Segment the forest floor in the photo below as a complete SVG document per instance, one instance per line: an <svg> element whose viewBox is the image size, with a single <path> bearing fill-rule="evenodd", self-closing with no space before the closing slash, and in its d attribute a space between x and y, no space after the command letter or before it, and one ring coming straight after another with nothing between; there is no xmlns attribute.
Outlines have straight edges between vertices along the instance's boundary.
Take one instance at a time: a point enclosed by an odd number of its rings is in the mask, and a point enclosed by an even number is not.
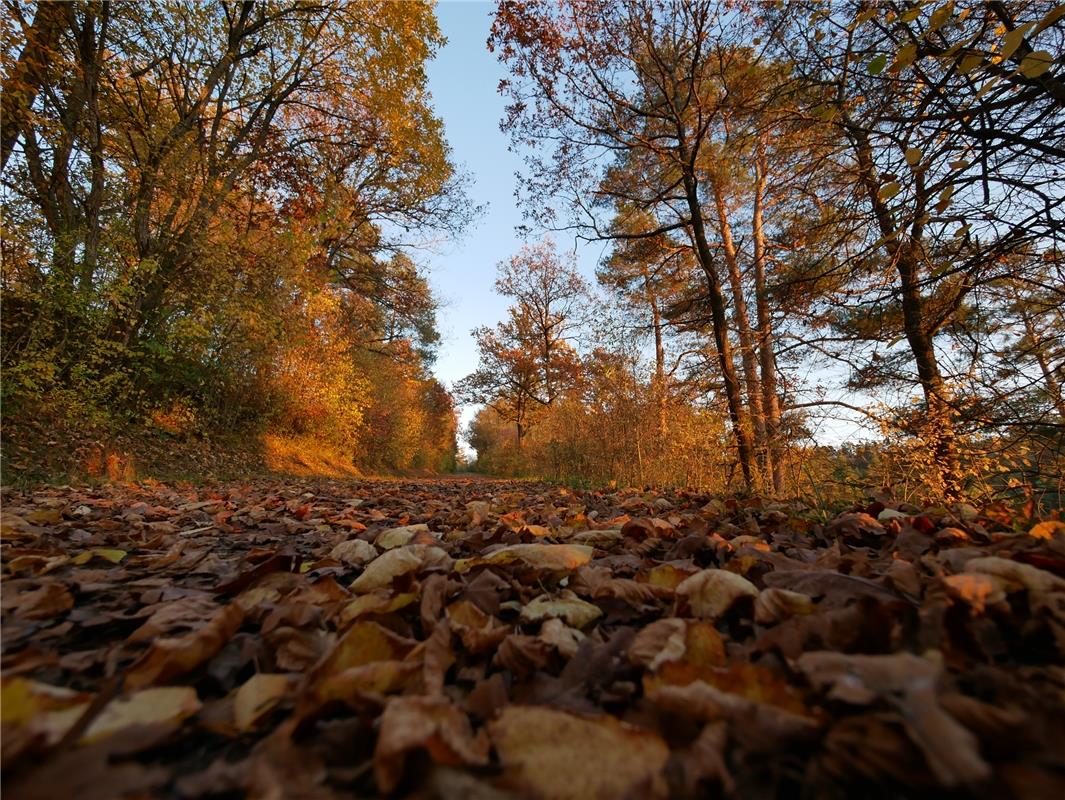
<svg viewBox="0 0 1065 800"><path fill-rule="evenodd" d="M881 502L831 515L798 503L713 498L697 492L578 491L535 483L455 477L445 479L235 483L214 485L112 484L85 489L2 490L2 761L4 798L416 796L450 798L740 797L1065 796L1065 522L1024 519L1003 507L920 508Z"/></svg>

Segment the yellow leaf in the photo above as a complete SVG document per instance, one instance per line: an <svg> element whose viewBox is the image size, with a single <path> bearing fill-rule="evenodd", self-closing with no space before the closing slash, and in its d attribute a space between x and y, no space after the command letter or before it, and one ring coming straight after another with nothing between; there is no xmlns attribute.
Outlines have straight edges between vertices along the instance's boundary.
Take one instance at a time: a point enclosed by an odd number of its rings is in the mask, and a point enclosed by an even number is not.
<svg viewBox="0 0 1065 800"><path fill-rule="evenodd" d="M897 53L894 61L889 69L893 72L899 72L912 64L916 57L917 53L917 46L913 42L902 47Z"/></svg>
<svg viewBox="0 0 1065 800"><path fill-rule="evenodd" d="M180 722L199 711L201 704L194 689L190 687L159 687L136 692L131 695L113 700L89 727L82 738L81 742L92 742L109 736L125 728L137 725Z"/></svg>
<svg viewBox="0 0 1065 800"><path fill-rule="evenodd" d="M1037 78L1047 72L1051 67L1054 61L1052 54L1045 50L1039 50L1031 53L1024 57L1018 71L1021 74L1025 77L1031 79Z"/></svg>
<svg viewBox="0 0 1065 800"><path fill-rule="evenodd" d="M984 54L980 52L969 52L959 61L958 72L963 75L967 74L984 60Z"/></svg>
<svg viewBox="0 0 1065 800"><path fill-rule="evenodd" d="M923 153L921 149L916 147L910 147L905 152L905 157L908 164L912 167L914 167L918 165L922 159Z"/></svg>
<svg viewBox="0 0 1065 800"><path fill-rule="evenodd" d="M287 674L265 673L255 674L237 690L234 700L234 720L237 728L242 731L251 729L261 718L278 705L289 689L291 679Z"/></svg>
<svg viewBox="0 0 1065 800"><path fill-rule="evenodd" d="M927 32L932 32L937 30L948 22L953 15L954 6L953 2L947 2L932 13L930 20L930 26Z"/></svg>
<svg viewBox="0 0 1065 800"><path fill-rule="evenodd" d="M71 563L80 566L88 563L94 558L101 558L116 564L121 562L127 554L127 551L117 549L97 548L92 550L84 551L72 559Z"/></svg>
<svg viewBox="0 0 1065 800"><path fill-rule="evenodd" d="M942 213L949 207L953 192L953 187L949 186L942 190L939 196L939 200L935 207L936 213Z"/></svg>
<svg viewBox="0 0 1065 800"><path fill-rule="evenodd" d="M901 189L900 183L892 181L881 187L878 193L878 197L881 201L885 201L889 200L898 194Z"/></svg>
<svg viewBox="0 0 1065 800"><path fill-rule="evenodd" d="M0 687L0 721L8 725L23 726L39 715L73 707L85 708L92 696L64 688L36 682L20 677L4 678Z"/></svg>
<svg viewBox="0 0 1065 800"><path fill-rule="evenodd" d="M1035 26L1036 22L1029 22L1014 29L1005 34L1002 47L999 53L1000 57L1004 60L1009 58L1021 44L1027 32Z"/></svg>
<svg viewBox="0 0 1065 800"><path fill-rule="evenodd" d="M1065 15L1065 4L1059 4L1048 11L1040 21L1033 31L1033 35L1040 33L1043 30L1051 26Z"/></svg>

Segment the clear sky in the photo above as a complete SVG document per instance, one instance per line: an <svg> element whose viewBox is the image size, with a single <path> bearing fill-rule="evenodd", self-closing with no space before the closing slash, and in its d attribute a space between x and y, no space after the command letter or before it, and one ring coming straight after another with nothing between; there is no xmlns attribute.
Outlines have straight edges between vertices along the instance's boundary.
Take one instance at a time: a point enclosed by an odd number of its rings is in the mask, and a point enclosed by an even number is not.
<svg viewBox="0 0 1065 800"><path fill-rule="evenodd" d="M476 368L477 352L470 331L477 326L494 324L505 316L506 301L494 293L495 265L522 246L514 230L522 220L513 195L514 174L521 162L507 150L507 137L498 130L504 104L496 89L504 71L486 47L494 3L450 1L437 4L439 25L448 42L427 70L436 113L443 119L454 160L469 173L473 183L470 189L471 200L478 204L487 204L487 213L481 216L463 239L429 260L430 280L441 303L438 320L442 340L434 372L449 387ZM463 424L472 417L473 409L464 409Z"/></svg>

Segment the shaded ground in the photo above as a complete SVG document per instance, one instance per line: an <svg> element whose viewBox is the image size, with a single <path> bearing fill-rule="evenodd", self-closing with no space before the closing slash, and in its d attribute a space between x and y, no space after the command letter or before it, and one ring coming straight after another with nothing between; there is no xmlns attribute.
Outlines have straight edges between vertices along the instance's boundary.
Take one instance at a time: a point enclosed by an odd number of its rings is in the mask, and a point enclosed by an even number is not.
<svg viewBox="0 0 1065 800"><path fill-rule="evenodd" d="M0 468L5 482L26 488L43 483L55 484L152 479L199 482L271 477L352 479L362 475L351 463L351 456L312 438L253 433L230 433L212 438L172 425L146 423L138 425L93 421L61 407L45 406L16 414L5 413L0 452Z"/></svg>
<svg viewBox="0 0 1065 800"><path fill-rule="evenodd" d="M698 493L581 492L536 484L459 477L440 480L233 484L199 488L152 484L3 493L3 786L6 797L327 797L336 796L503 797L810 796L1065 796L1065 523L1018 519L1003 508L920 509L876 504L824 521L817 511L795 504L715 499Z"/></svg>

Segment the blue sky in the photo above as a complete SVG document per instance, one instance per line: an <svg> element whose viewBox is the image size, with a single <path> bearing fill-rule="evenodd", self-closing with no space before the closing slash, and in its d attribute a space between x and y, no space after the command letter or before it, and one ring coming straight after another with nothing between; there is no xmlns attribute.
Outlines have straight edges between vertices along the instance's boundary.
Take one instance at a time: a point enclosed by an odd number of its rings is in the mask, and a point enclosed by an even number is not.
<svg viewBox="0 0 1065 800"><path fill-rule="evenodd" d="M428 259L430 281L442 305L437 317L442 339L434 373L449 387L476 368L477 352L470 330L481 325L493 325L505 317L507 302L493 292L496 264L516 252L524 243L514 230L523 220L514 196L514 174L522 165L517 155L508 152L508 137L499 130L505 102L496 89L506 72L486 46L494 3L444 0L436 5L439 25L448 42L427 69L435 110L444 121L454 160L466 170L473 183L469 190L473 203L487 205L487 211L462 238ZM596 260L591 247L579 253L581 271L592 279ZM471 419L475 409L463 409L463 425ZM572 247L574 243L559 241L560 247Z"/></svg>
<svg viewBox="0 0 1065 800"><path fill-rule="evenodd" d="M434 372L449 387L474 369L477 362L476 348L469 331L478 326L493 324L505 316L506 302L492 291L496 264L521 246L514 229L522 220L513 195L514 173L521 161L507 150L507 137L498 130L504 104L496 89L504 71L486 47L493 6L490 2L440 2L437 7L438 21L448 42L427 70L436 113L443 119L454 160L469 173L473 183L470 189L471 199L478 204L487 204L487 213L478 218L462 240L449 244L444 252L429 258L430 280L442 305L437 318L442 340ZM468 421L472 412L466 408L463 420Z"/></svg>

